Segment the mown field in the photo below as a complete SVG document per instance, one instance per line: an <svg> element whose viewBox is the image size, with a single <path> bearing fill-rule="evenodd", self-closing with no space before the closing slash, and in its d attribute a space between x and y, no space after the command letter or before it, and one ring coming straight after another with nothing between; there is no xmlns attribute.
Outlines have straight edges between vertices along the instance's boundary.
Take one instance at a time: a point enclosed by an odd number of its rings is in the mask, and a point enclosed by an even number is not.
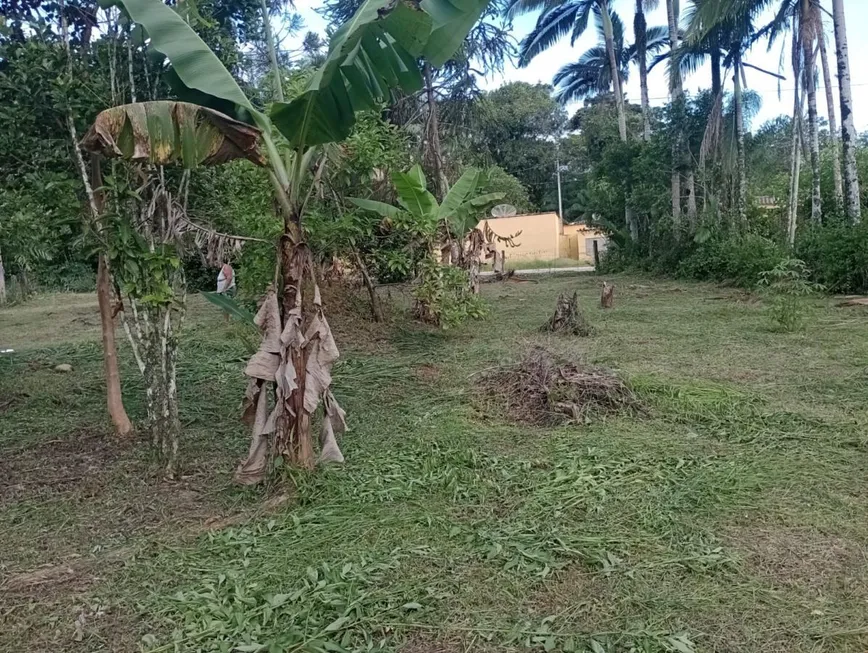
<svg viewBox="0 0 868 653"><path fill-rule="evenodd" d="M706 285L616 277L616 308L603 313L597 306L599 277L585 275L483 286L492 308L489 318L445 333L413 325L395 308L388 327L371 326L360 299L331 306L343 357L336 369L335 392L348 412L351 430L341 442L348 463L269 488L240 489L230 485L232 469L249 442L238 415L246 347L241 328L195 297L182 346L179 380L185 440L182 477L163 481L143 442L114 442L104 412L98 320L91 295L53 295L0 312L0 349L15 348L0 363L0 651L439 651L746 652L865 651L868 640L868 308L837 308L832 298L816 300L806 331L785 335L770 330L761 300L746 292ZM511 423L477 395L481 375L536 346L617 370L631 385L648 413L607 417L579 425L539 429ZM596 334L588 339L553 336L538 332L559 292L578 290ZM140 385L126 350L122 351L126 403L133 417L141 419ZM71 374L52 371L59 362L73 365Z"/></svg>

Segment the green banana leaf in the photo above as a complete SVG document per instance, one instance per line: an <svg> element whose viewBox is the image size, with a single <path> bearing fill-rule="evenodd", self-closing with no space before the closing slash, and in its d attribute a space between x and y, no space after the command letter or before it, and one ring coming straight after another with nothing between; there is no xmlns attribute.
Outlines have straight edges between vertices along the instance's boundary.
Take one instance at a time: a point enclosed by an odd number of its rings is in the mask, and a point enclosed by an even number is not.
<svg viewBox="0 0 868 653"><path fill-rule="evenodd" d="M480 177L480 171L476 168L468 168L449 190L440 206L438 216L439 219L446 219L452 214L475 193Z"/></svg>
<svg viewBox="0 0 868 653"><path fill-rule="evenodd" d="M348 136L354 123L356 111L369 108L382 101L388 101L395 90L411 93L421 89L422 81L416 58L423 54L433 66L440 66L452 56L490 0L424 0L419 6L400 0L366 0L350 20L339 29L332 38L327 59L308 84L307 88L299 97L288 103L274 103L270 117L292 146L307 146L342 140Z"/></svg>
<svg viewBox="0 0 868 653"><path fill-rule="evenodd" d="M242 322L250 325L254 325L254 314L247 309L234 299L222 293L210 292L202 292L201 295L208 301L236 319Z"/></svg>
<svg viewBox="0 0 868 653"><path fill-rule="evenodd" d="M301 95L288 103L274 103L270 118L293 147L305 147L342 140L348 136L355 122L355 112L389 99L393 91L415 92L423 85L416 58L423 55L436 68L452 56L490 0L424 0L418 5L406 0L366 0L353 17L333 35L325 63L316 72ZM247 122L255 122L262 129L267 127L264 116L256 110L218 58L174 10L160 0L113 0L149 35L151 47L165 56L172 65L168 75L170 83L181 99L212 108Z"/></svg>
<svg viewBox="0 0 868 653"><path fill-rule="evenodd" d="M232 76L212 51L183 19L179 14L160 0L116 0L115 4L124 10L134 22L142 26L150 38L150 47L164 55L173 64L168 78L173 88L183 100L212 108L250 123L256 111Z"/></svg>
<svg viewBox="0 0 868 653"><path fill-rule="evenodd" d="M350 197L346 199L361 209L375 212L385 217L394 219L400 216L402 210L398 207L382 202L367 199Z"/></svg>
<svg viewBox="0 0 868 653"><path fill-rule="evenodd" d="M424 186L424 178L421 174L421 168L416 171L417 166L408 173L396 172L391 176L398 195L399 204L413 215L419 218L428 217L437 212L439 207L434 196Z"/></svg>
<svg viewBox="0 0 868 653"><path fill-rule="evenodd" d="M488 5L490 0L423 0L420 4L421 9L432 16L434 25L432 32L426 44L423 54L432 67L438 68L447 62L461 45L466 36Z"/></svg>

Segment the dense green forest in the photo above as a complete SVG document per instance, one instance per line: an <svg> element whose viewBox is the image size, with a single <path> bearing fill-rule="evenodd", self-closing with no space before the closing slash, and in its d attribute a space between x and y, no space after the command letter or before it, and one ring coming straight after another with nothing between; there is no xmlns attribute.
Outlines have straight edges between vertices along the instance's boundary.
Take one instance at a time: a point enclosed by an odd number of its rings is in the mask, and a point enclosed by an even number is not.
<svg viewBox="0 0 868 653"><path fill-rule="evenodd" d="M868 289L868 231L858 221L865 194L858 185L868 174L868 136L855 134L849 91L829 106L830 85L850 79L842 69L843 5L834 1L830 12L812 0L689 1L678 16L673 5L668 26L647 27L643 9L648 4L583 0L556 3L520 0L490 3L453 57L438 67L423 64L424 87L413 93L394 92L390 100L361 114L344 142L323 152L318 186L308 205L304 230L319 262L360 257L375 283L414 278L420 256L412 230L392 225L346 201L350 197L396 200L389 177L420 162L438 199L468 168L482 169L481 193L502 193L502 201L527 212L558 208L555 169L562 168L564 219L600 224L614 241L606 265L754 284L760 273L795 252L830 290L854 292ZM72 148L102 109L128 102L179 97L162 59L149 49L147 33L129 20L126 11L83 0L65 2L4 1L0 29L0 250L7 295L16 300L38 288L85 290L94 287L98 245L87 220L87 198ZM259 107L300 94L327 52L327 34L307 33L292 6L245 0L212 0L176 7ZM243 294L257 298L273 275L276 238L280 231L268 176L243 160L225 166L199 169L190 176L188 214L199 228L252 239L232 255ZM757 44L785 42L791 61L777 73L795 84L794 113L757 125L752 119L762 99L741 83L745 51ZM507 63L527 64L562 36L597 29L600 43L555 73L552 86L509 83L489 92L480 89L480 73L497 74ZM188 286L209 287L216 272L207 252L192 245L181 252ZM668 66L672 102L660 108L647 104L647 70L654 65ZM326 0L321 10L334 31L358 9L354 0ZM710 62L707 90L690 96L682 91L682 78ZM538 13L536 28L520 43L513 37L512 19L527 12ZM638 103L622 96L621 86L629 75L640 75L643 91ZM638 39L628 44L624 24L629 20ZM569 113L564 107L579 100L585 105Z"/></svg>

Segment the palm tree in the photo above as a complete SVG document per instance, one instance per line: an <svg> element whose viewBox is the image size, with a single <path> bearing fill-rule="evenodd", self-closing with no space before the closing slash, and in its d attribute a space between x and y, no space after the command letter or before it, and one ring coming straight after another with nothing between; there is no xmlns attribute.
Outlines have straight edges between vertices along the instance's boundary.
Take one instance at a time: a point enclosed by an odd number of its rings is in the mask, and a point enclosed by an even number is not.
<svg viewBox="0 0 868 653"><path fill-rule="evenodd" d="M778 78L783 78L777 74L747 63L744 59L745 51L757 40L759 32L754 28L754 21L758 14L770 4L772 0L693 0L685 41L688 51L711 51L719 46L723 68L732 72L733 80L733 101L736 142L736 211L741 225L746 222L746 197L747 185L745 164L744 69L751 68ZM718 107L711 115L718 119L724 115L719 109L722 99L722 87L717 99ZM709 124L709 133L720 133L719 125ZM786 22L785 18L775 24L780 27ZM790 3L795 0L783 0Z"/></svg>
<svg viewBox="0 0 868 653"><path fill-rule="evenodd" d="M674 110L675 126L675 137L672 144L671 200L673 220L676 226L680 223L681 211L681 186L680 181L683 164L688 158L684 150L685 145L682 128L684 111L684 94L679 66L671 66L670 71L670 95ZM677 0L666 0L670 49L670 53L677 52L679 45L678 11Z"/></svg>
<svg viewBox="0 0 868 653"><path fill-rule="evenodd" d="M810 157L812 176L812 189L811 218L814 223L820 223L822 219L820 160L819 147L819 135L816 86L816 65L815 44L818 38L818 33L823 29L818 6L813 0L800 0L798 5L799 17L799 41L803 51L804 80L808 104L808 118Z"/></svg>
<svg viewBox="0 0 868 653"><path fill-rule="evenodd" d="M848 47L843 0L832 0L833 19L836 44L836 54L839 84L842 133L841 137L844 163L844 185L847 216L855 223L860 221L861 214L859 184L856 168L855 150L856 146L856 131L854 122Z"/></svg>
<svg viewBox="0 0 868 653"><path fill-rule="evenodd" d="M597 9L602 24L606 52L611 71L617 71L619 67L614 44L614 28L611 18L608 0L511 0L508 11L511 16L538 10L543 12L538 19L535 28L521 43L519 57L519 66L526 66L533 57L552 46L552 45L570 32L572 44L585 32L592 9ZM616 103L620 138L622 142L627 142L626 116L620 75L612 75L612 84ZM638 225L628 199L626 203L625 220L634 241L638 240Z"/></svg>
<svg viewBox="0 0 868 653"><path fill-rule="evenodd" d="M824 29L822 27L819 31L819 50L822 69L829 124L830 136L833 158L832 156L835 201L837 210L841 210L844 206L843 191L843 183L840 154L839 136L833 92L833 83L828 58Z"/></svg>
<svg viewBox="0 0 868 653"><path fill-rule="evenodd" d="M606 50L603 27L598 10L594 9L599 39L599 43L581 55L577 62L564 65L554 74L555 96L563 104L606 93L612 92L612 79L611 68ZM624 23L613 10L610 17L613 28L613 39L616 59L619 63L619 74L622 81L626 82L629 76L629 64L643 61L639 54L638 43L624 47ZM647 28L643 39L646 51L655 54L664 48L668 41L666 29L662 27Z"/></svg>
<svg viewBox="0 0 868 653"><path fill-rule="evenodd" d="M513 16L538 10L542 10L535 27L521 43L519 55L519 65L524 67L536 56L553 45L567 34L571 35L572 44L586 31L591 12L597 9L602 25L606 52L611 71L618 69L618 61L615 50L614 27L611 20L608 0L512 0L507 11ZM626 118L620 75L613 78L613 87L618 113L619 133L622 141L627 141Z"/></svg>
<svg viewBox="0 0 868 653"><path fill-rule="evenodd" d="M643 137L645 141L649 141L651 136L648 84L647 76L648 72L647 58L648 48L648 33L644 10L652 10L656 8L659 0L636 0L636 8L634 16L634 32L636 52L636 58L638 65L640 78L641 102L643 121Z"/></svg>

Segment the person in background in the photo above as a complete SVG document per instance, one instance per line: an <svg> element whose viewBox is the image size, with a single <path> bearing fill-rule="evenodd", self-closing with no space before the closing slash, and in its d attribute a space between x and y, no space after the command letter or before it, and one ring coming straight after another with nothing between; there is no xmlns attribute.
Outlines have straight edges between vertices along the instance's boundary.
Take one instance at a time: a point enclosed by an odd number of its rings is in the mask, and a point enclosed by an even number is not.
<svg viewBox="0 0 868 653"><path fill-rule="evenodd" d="M232 294L236 290L236 283L234 270L228 261L224 261L219 271L217 281L217 293L222 294Z"/></svg>
<svg viewBox="0 0 868 653"><path fill-rule="evenodd" d="M234 270L228 261L224 261L219 271L217 281L217 294L234 295L236 287L236 282ZM227 311L225 314L225 321L229 321L230 316Z"/></svg>

